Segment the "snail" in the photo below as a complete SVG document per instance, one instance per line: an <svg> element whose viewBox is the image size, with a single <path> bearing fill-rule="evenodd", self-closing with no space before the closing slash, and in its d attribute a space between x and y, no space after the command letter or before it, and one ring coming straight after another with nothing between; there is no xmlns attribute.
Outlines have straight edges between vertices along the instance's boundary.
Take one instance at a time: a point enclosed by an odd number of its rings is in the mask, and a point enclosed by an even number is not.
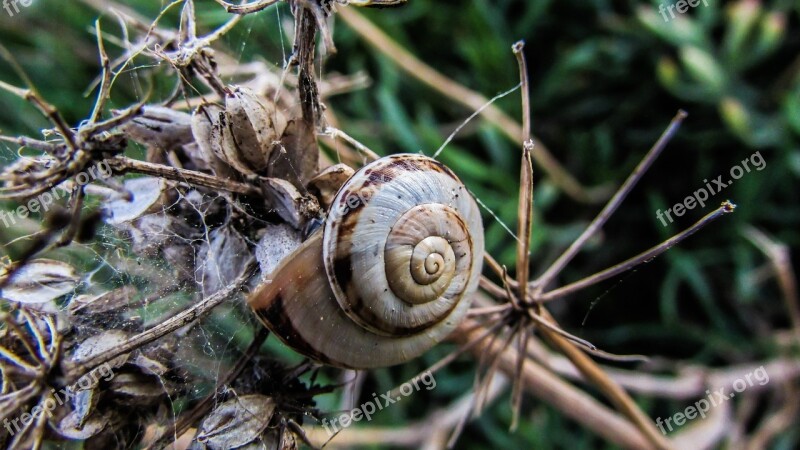
<svg viewBox="0 0 800 450"><path fill-rule="evenodd" d="M262 282L248 297L248 302L260 321L290 347L317 362L342 368L363 369L396 365L417 357L444 339L460 322L469 308L471 295L477 288L483 261L483 226L476 202L454 173L440 162L422 155L400 154L381 158L356 171L337 192L323 227L315 232L271 273L271 281Z"/></svg>

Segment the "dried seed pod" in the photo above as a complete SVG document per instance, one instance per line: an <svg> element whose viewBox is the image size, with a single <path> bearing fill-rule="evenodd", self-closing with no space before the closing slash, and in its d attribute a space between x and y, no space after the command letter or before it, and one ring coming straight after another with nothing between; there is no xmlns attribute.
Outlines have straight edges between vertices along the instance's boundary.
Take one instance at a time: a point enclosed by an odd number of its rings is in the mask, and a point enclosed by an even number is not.
<svg viewBox="0 0 800 450"><path fill-rule="evenodd" d="M144 105L141 114L133 118L121 128L130 139L145 145L162 149L169 149L193 142L193 138L191 124L191 114L156 105Z"/></svg>
<svg viewBox="0 0 800 450"><path fill-rule="evenodd" d="M282 115L271 102L264 102L249 89L241 86L234 86L231 93L226 99L226 112L231 133L238 151L237 156L253 170L257 172L263 171L267 166L273 148L278 142L286 127L286 122Z"/></svg>
<svg viewBox="0 0 800 450"><path fill-rule="evenodd" d="M270 397L254 394L238 396L218 405L202 422L195 437L195 442L210 450L238 448L258 441L267 428L276 408L275 402Z"/></svg>
<svg viewBox="0 0 800 450"><path fill-rule="evenodd" d="M201 150L207 154L213 154L242 174L267 174L267 169L273 148L280 145L280 139L286 126L286 121L273 104L262 100L249 89L239 86L233 86L230 93L226 98L225 108L212 104L200 105L192 116L192 132Z"/></svg>
<svg viewBox="0 0 800 450"><path fill-rule="evenodd" d="M63 262L49 259L36 259L27 263L13 274L8 285L0 291L0 296L7 300L20 303L32 308L52 312L59 310L52 301L73 291L78 285L80 278L77 274L74 267ZM0 267L0 277L5 276L6 268Z"/></svg>
<svg viewBox="0 0 800 450"><path fill-rule="evenodd" d="M483 260L483 227L476 203L452 171L433 159L419 155L396 155L380 159L360 169L337 193L322 232L314 235L280 265L248 298L249 303L261 321L289 346L315 360L340 367L367 368L390 366L415 358L445 338L459 323L469 309L471 295L477 287Z"/></svg>
<svg viewBox="0 0 800 450"><path fill-rule="evenodd" d="M107 223L114 225L119 225L158 211L170 201L169 183L162 178L148 177L128 179L124 183L125 190L131 194L131 198L118 197L106 203L103 208L107 211Z"/></svg>

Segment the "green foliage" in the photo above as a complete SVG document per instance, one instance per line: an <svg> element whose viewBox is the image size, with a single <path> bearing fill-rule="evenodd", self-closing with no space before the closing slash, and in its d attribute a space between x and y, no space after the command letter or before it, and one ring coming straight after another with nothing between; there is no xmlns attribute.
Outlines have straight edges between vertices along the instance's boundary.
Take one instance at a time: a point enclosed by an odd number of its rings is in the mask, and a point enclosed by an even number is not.
<svg viewBox="0 0 800 450"><path fill-rule="evenodd" d="M622 260L686 228L727 198L739 205L735 214L720 220L660 258L618 278L560 301L554 308L565 328L612 352L645 354L709 365L774 357L770 346L752 343L765 329L784 329L789 324L773 279L757 280L753 274L765 265L765 257L741 235L744 225L758 226L795 250L800 242L800 58L800 7L795 0L711 2L665 22L657 10L659 2L561 1L470 0L464 1L409 0L407 6L364 13L415 56L462 84L489 97L516 85L518 72L510 47L515 40L525 39L532 87L533 131L567 169L586 185L621 184L680 107L691 113L682 130L598 238L569 267L559 282L573 281ZM456 126L472 113L436 94L367 45L344 24L336 22L334 39L339 52L326 58L325 70L349 73L364 70L375 80L369 88L330 99L344 130L380 153L433 152ZM0 41L17 59L45 98L57 106L72 125L87 117L93 103L92 82L99 72L95 43L89 31L97 13L78 2L42 0L10 18L0 9ZM515 240L499 222L516 229L520 146L477 118L440 156L499 219L485 215L487 250L503 263L513 268ZM598 438L537 401L527 398L519 431L508 434L509 410L507 394L467 429L461 448L609 448ZM602 206L578 203L565 196L537 166L532 255L534 275L548 265L581 231ZM288 32L280 27L291 15L283 4L247 18L222 42L244 61L257 59L281 66L291 48ZM373 422L381 426L420 419L413 406L428 401L443 404L471 388L474 364L467 358L436 375L438 389L400 403ZM710 200L705 209L694 209L664 228L654 213L670 207L758 150L766 162L765 170L749 172ZM2 132L35 134L48 123L26 103L0 91ZM166 98L172 87L162 81L137 78L135 66L118 78L110 107L128 106L152 86L152 101ZM364 392L386 392L452 349L444 346L402 369L371 373ZM198 15L206 32L228 18L213 1L198 1ZM140 0L123 2L151 18L157 15L161 2ZM517 93L497 102L511 117L522 117ZM650 416L671 414L687 405L659 402L651 406ZM21 86L21 80L6 63L0 66L0 79ZM101 17L105 32L120 36L114 16ZM799 438L796 430L774 446L789 449ZM16 149L2 143L0 157L9 160ZM176 7L161 20L176 22ZM321 400L333 409L337 402Z"/></svg>

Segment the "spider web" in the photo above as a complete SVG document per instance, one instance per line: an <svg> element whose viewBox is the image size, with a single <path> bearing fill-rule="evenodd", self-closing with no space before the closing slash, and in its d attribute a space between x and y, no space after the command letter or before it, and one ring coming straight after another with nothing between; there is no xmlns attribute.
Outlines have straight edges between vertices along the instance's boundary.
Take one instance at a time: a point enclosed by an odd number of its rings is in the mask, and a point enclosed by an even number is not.
<svg viewBox="0 0 800 450"><path fill-rule="evenodd" d="M153 328L223 289L245 273L257 257L253 251L263 236L249 234L237 216L255 219L257 213L236 203L227 194L191 187L191 183L165 182L152 177L128 176L112 180L89 192L89 208L102 209L109 215L108 224L100 226L92 243L74 243L65 250L57 250L52 257L74 266L81 274L72 292L59 302L66 311L75 304L81 307L81 315L73 317L66 349L68 354L80 349L82 340L98 336L105 337L112 330L121 330L129 337ZM166 407L153 412L163 424L175 422L186 406L213 394L251 342L258 326L239 295L213 310L208 316L139 349L130 365L117 367L120 377L132 371L143 376L126 386L129 404L136 407L147 403L152 395L146 386L154 378L166 399ZM271 29L271 45L259 44L255 52L259 58L271 59L271 65L280 68L286 66L292 33L284 29L289 17L288 6L281 2L264 13L246 16L236 29L241 31L223 36L220 46L233 53L232 62L224 64L233 81L249 74L239 74L235 69L254 57L249 52L255 34ZM116 70L114 89L129 88L137 100L153 104L168 99L163 93L152 97L152 75L175 78L174 72L166 71L141 54L152 47L135 48L132 31L125 25L113 39L128 42L121 50L130 53L129 60L112 68ZM155 158L193 168L204 163L192 159L189 151L179 154L161 149ZM181 102L189 104L203 88L199 86L180 92ZM437 156L463 126L475 117L477 113L467 118L443 143ZM478 198L480 203L512 237L513 232ZM278 346L272 346L278 356L285 357L292 352ZM134 152L146 153L153 150L131 143ZM15 149L3 142L4 153L13 156ZM335 409L334 400L327 399L325 409ZM280 83L273 96L277 100L283 88ZM159 26L170 27L165 18L159 18ZM513 92L515 88L493 98L492 102ZM351 392L343 404L357 397L357 392Z"/></svg>

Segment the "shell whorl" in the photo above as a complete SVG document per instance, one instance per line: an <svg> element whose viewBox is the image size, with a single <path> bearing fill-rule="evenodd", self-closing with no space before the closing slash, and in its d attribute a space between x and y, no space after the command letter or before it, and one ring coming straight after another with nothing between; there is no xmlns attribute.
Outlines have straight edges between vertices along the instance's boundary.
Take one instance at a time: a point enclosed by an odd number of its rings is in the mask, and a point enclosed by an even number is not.
<svg viewBox="0 0 800 450"><path fill-rule="evenodd" d="M356 172L336 194L324 229L314 234L280 264L247 299L260 321L285 343L301 353L317 361L339 367L361 369L392 366L417 357L447 337L459 324L470 306L469 296L477 287L483 259L483 229L477 205L456 176L438 161L419 155L397 155L379 159Z"/></svg>
<svg viewBox="0 0 800 450"><path fill-rule="evenodd" d="M326 272L337 301L350 319L374 333L389 336L409 336L424 331L455 315L460 318L469 303L461 301L465 294L472 291L477 284L483 256L483 231L477 206L457 177L441 163L425 156L403 154L380 159L360 169L336 195L324 231L323 244Z"/></svg>

